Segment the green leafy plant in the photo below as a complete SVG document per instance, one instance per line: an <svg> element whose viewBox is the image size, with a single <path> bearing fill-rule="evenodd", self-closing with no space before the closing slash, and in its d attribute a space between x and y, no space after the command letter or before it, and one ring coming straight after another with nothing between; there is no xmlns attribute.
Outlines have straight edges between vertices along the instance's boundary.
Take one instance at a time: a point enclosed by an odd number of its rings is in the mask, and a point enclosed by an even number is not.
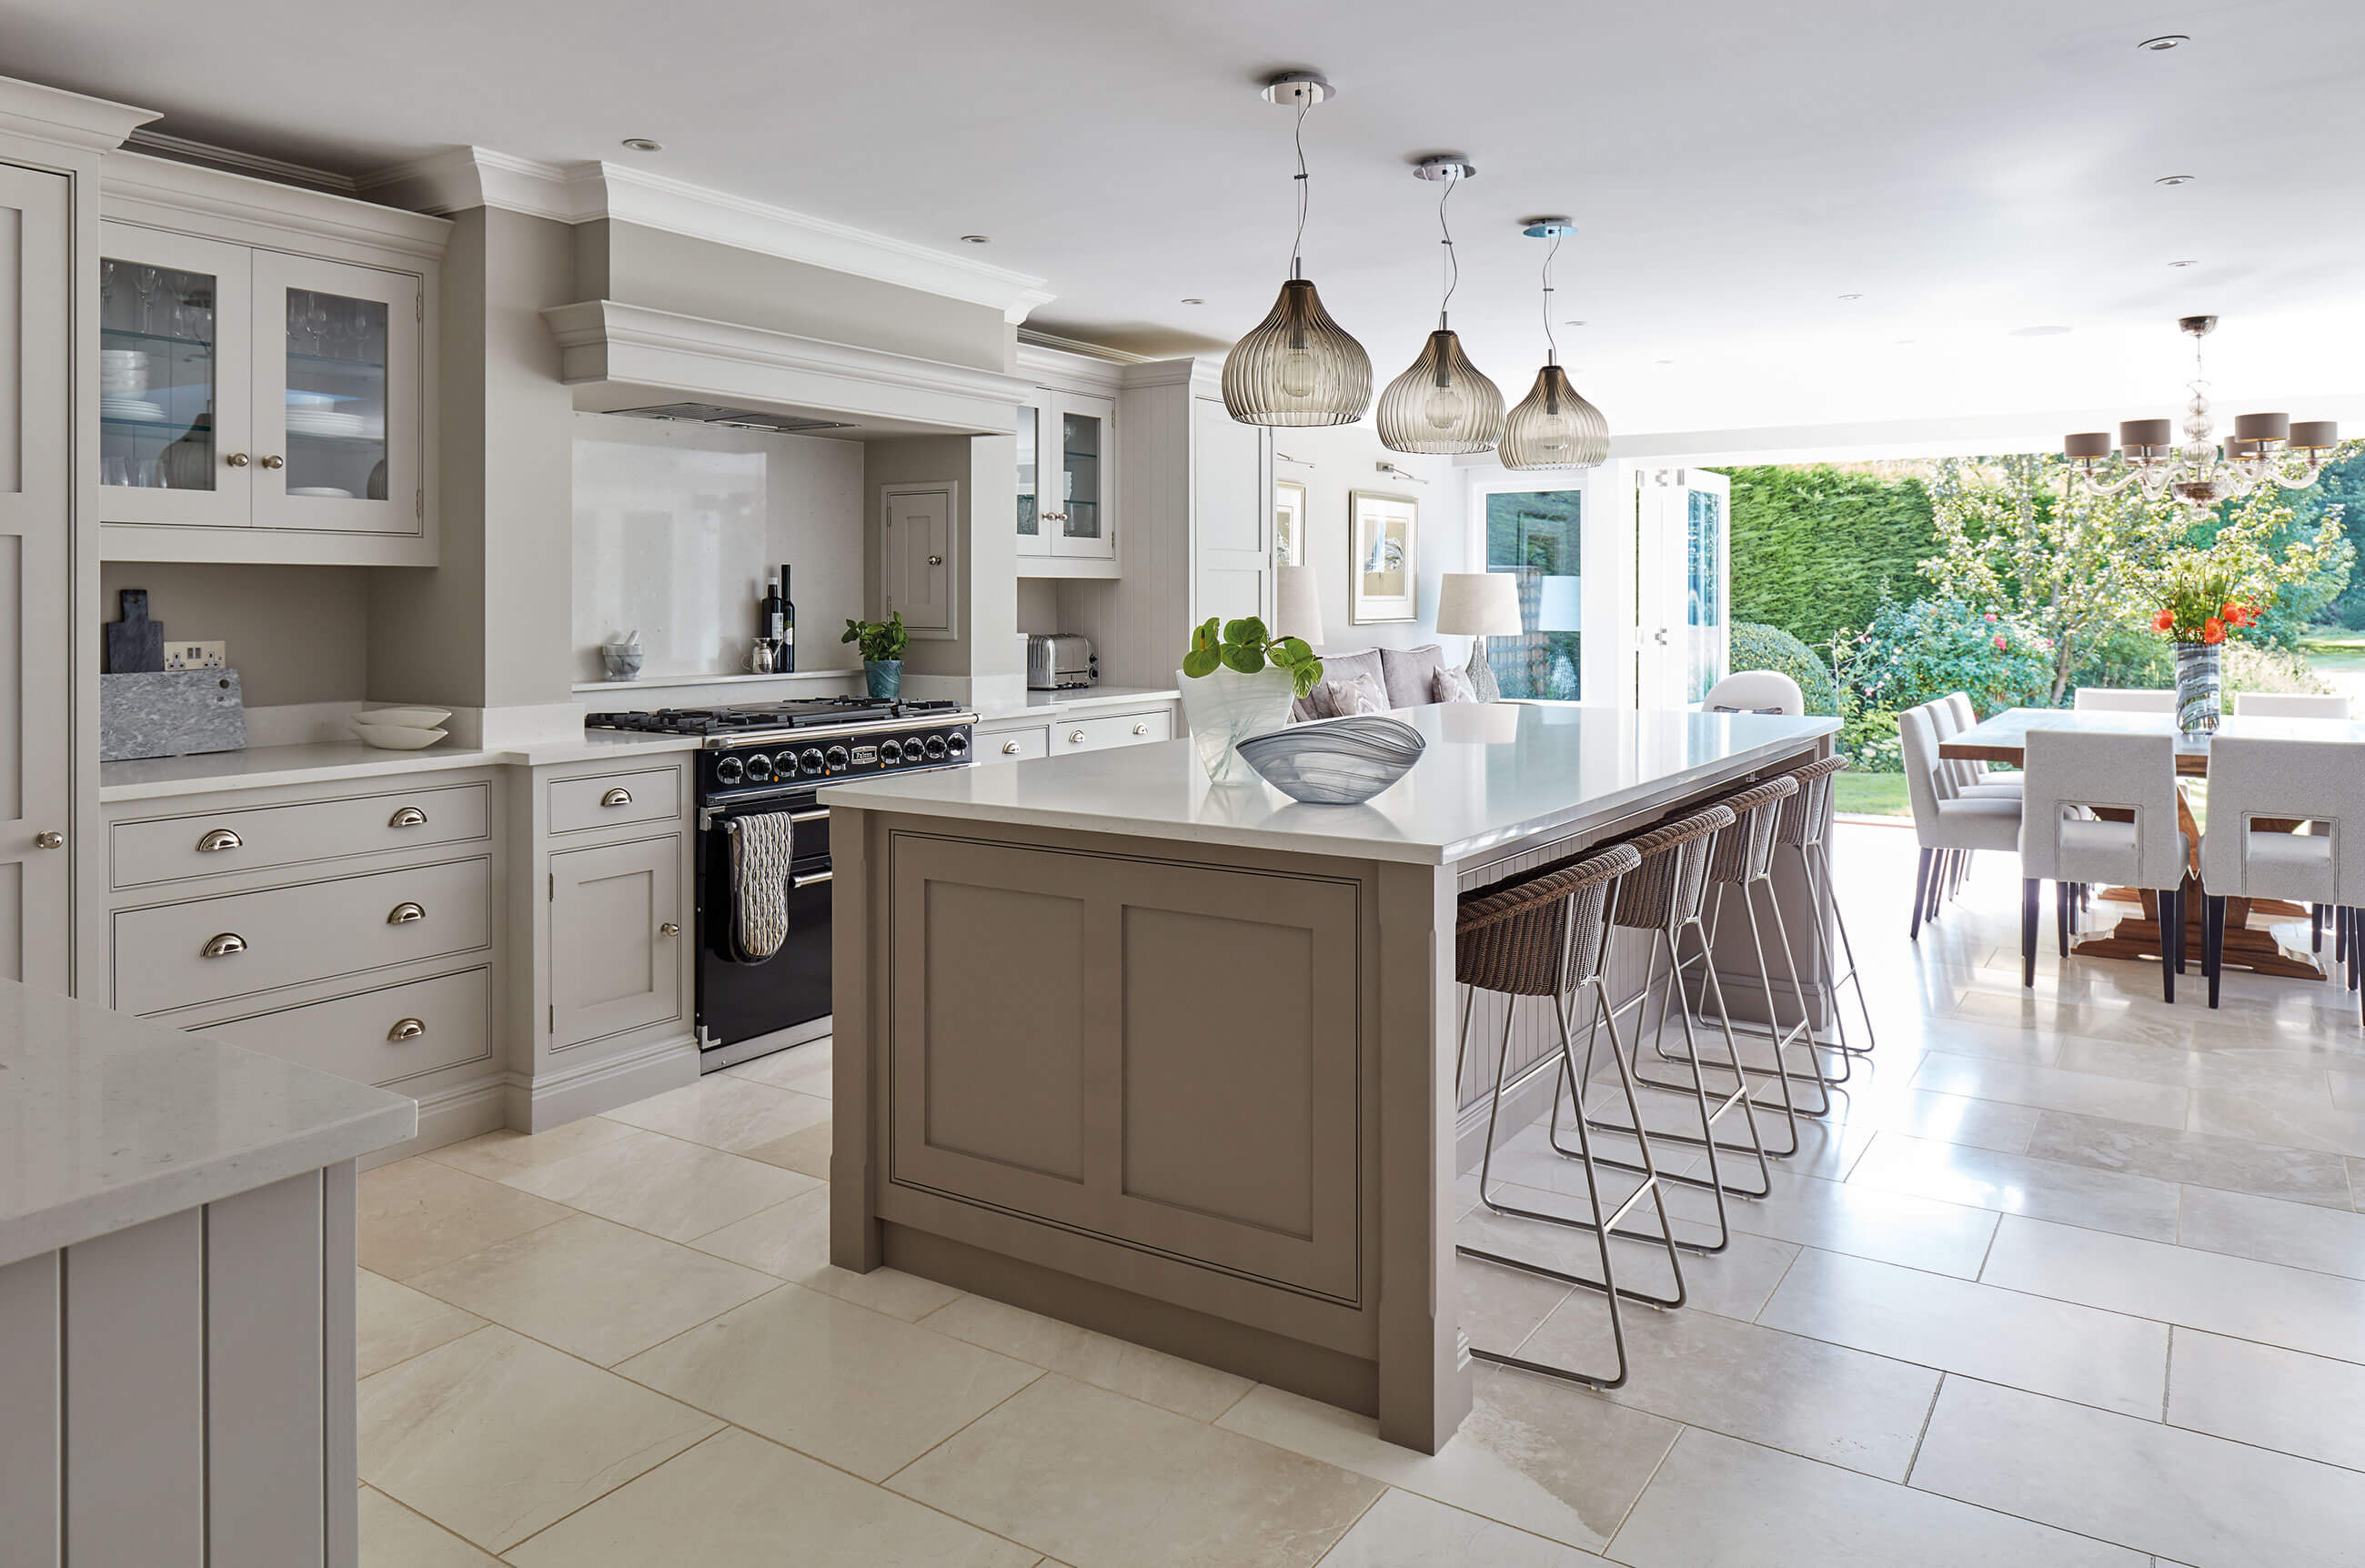
<svg viewBox="0 0 2365 1568"><path fill-rule="evenodd" d="M857 644L865 662L890 662L902 660L908 644L908 633L898 610L886 622L869 622L849 619L840 642Z"/></svg>
<svg viewBox="0 0 2365 1568"><path fill-rule="evenodd" d="M1836 716L1840 713L1839 696L1831 673L1822 661L1802 640L1775 626L1739 621L1732 622L1730 629L1729 667L1734 670L1766 669L1788 675L1799 685L1805 711L1810 715Z"/></svg>
<svg viewBox="0 0 2365 1568"><path fill-rule="evenodd" d="M2162 585L2161 603L2152 622L2153 629L2178 643L2223 644L2232 632L2257 624L2258 605L2236 599L2236 586L2232 573L2203 559L2191 559L2173 566Z"/></svg>
<svg viewBox="0 0 2365 1568"><path fill-rule="evenodd" d="M1271 634L1260 618L1250 617L1223 622L1214 617L1194 629L1191 647L1182 659L1182 670L1186 677L1203 679L1222 666L1248 676L1260 672L1269 663L1292 674L1296 696L1303 699L1321 678L1323 664L1306 642L1294 636Z"/></svg>

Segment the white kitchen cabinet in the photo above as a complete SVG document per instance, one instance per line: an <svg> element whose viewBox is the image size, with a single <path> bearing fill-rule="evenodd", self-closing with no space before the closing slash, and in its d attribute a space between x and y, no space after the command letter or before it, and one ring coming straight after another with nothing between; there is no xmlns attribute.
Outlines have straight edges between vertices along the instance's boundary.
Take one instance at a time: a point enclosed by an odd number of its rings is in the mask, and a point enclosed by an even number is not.
<svg viewBox="0 0 2365 1568"><path fill-rule="evenodd" d="M1017 528L1022 576L1026 570L1026 557L1112 562L1115 561L1116 403L1113 395L1045 386L1035 403L1017 409Z"/></svg>
<svg viewBox="0 0 2365 1568"><path fill-rule="evenodd" d="M672 835L559 852L549 856L549 1030L555 1049L683 1019L685 1013L680 955L689 939L683 923L680 836Z"/></svg>
<svg viewBox="0 0 2365 1568"><path fill-rule="evenodd" d="M900 615L908 632L917 637L947 638L957 635L955 575L957 491L951 484L889 485L881 488L883 611Z"/></svg>
<svg viewBox="0 0 2365 1568"><path fill-rule="evenodd" d="M445 221L126 153L110 154L95 280L99 301L97 489L103 553L109 559L435 565L432 397L434 307Z"/></svg>

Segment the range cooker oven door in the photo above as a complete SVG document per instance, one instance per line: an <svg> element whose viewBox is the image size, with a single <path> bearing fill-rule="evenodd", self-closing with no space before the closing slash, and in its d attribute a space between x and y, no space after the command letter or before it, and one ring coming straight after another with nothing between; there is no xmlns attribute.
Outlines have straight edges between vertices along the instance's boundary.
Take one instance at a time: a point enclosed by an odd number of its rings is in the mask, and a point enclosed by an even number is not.
<svg viewBox="0 0 2365 1568"><path fill-rule="evenodd" d="M715 811L701 836L698 878L699 933L697 1019L701 1047L711 1051L827 1017L831 1012L832 949L827 812L816 806L812 790L779 799ZM790 883L787 895L788 934L777 952L757 963L742 963L732 955L735 897L731 864L731 837L723 822L729 817L782 811L794 816Z"/></svg>

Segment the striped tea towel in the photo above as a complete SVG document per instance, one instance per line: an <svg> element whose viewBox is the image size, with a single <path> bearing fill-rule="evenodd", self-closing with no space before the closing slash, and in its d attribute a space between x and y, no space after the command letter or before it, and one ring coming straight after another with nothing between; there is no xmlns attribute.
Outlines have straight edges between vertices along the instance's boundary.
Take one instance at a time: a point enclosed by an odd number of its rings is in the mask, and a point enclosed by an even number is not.
<svg viewBox="0 0 2365 1568"><path fill-rule="evenodd" d="M777 953L788 934L787 894L791 857L791 822L788 812L751 813L724 819L730 838L734 902L734 925L731 946L739 962L753 963L768 959Z"/></svg>

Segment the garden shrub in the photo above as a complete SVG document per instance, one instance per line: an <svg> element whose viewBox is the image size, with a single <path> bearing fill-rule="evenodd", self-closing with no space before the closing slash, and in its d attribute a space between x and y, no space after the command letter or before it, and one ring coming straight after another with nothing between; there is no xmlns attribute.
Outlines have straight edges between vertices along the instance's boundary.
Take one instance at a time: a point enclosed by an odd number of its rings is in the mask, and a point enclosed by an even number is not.
<svg viewBox="0 0 2365 1568"><path fill-rule="evenodd" d="M2052 672L2050 646L2012 616L1975 609L1956 599L1924 599L1907 604L1884 599L1863 632L1834 643L1844 710L1840 745L1854 764L1866 771L1899 771L1896 713L1957 690L1967 693L1981 717L2012 707L2051 706Z"/></svg>
<svg viewBox="0 0 2365 1568"><path fill-rule="evenodd" d="M1729 668L1735 671L1765 669L1789 676L1800 688L1806 714L1835 717L1840 711L1838 691L1828 667L1813 650L1797 637L1778 627L1748 622L1734 622L1730 628Z"/></svg>
<svg viewBox="0 0 2365 1568"><path fill-rule="evenodd" d="M1781 628L1813 646L1866 624L1885 596L1911 600L1933 591L1918 563L1936 550L1930 496L1921 481L1844 471L1827 465L1741 467L1720 470L1730 476L1732 604L1733 618Z"/></svg>

